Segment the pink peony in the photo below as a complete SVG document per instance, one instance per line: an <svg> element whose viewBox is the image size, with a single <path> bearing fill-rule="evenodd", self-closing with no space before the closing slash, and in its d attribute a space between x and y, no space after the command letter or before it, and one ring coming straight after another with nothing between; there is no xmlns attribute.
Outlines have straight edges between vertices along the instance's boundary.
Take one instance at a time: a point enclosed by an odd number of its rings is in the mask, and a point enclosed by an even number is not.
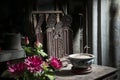
<svg viewBox="0 0 120 80"><path fill-rule="evenodd" d="M35 55L30 57L29 57L25 59L25 64L27 68L27 70L29 70L31 72L39 72L40 71L41 73L42 69L42 65L43 61L41 57Z"/></svg>
<svg viewBox="0 0 120 80"><path fill-rule="evenodd" d="M23 62L19 62L21 63L13 64L9 64L8 69L8 71L12 74L17 76L18 74L18 76L23 73L25 69L24 64Z"/></svg>
<svg viewBox="0 0 120 80"><path fill-rule="evenodd" d="M34 44L34 46L38 48L42 47L42 44L38 41L37 40Z"/></svg>
<svg viewBox="0 0 120 80"><path fill-rule="evenodd" d="M52 59L51 57L50 63L52 67L56 69L60 69L62 66L62 62L57 58L53 57Z"/></svg>

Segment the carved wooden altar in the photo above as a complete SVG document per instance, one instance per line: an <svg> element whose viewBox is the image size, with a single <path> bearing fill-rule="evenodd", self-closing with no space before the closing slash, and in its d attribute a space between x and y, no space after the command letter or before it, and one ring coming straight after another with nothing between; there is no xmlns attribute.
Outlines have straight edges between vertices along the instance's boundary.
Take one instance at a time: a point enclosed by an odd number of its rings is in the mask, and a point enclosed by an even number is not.
<svg viewBox="0 0 120 80"><path fill-rule="evenodd" d="M33 13L38 15L39 13L39 17L37 20L35 15L33 16L34 22L34 27L36 36L39 41L42 42L43 42L41 37L42 37L41 33L42 34L41 26L44 20L45 22L46 20L46 35L45 34L43 38L46 36L46 43L47 43L46 45L48 56L50 57L52 56L61 58L68 55L73 53L73 47L72 42L73 44L72 39L73 41L72 36L73 36L72 33L73 33L71 29L70 29L72 21L72 18L68 15L61 15L62 12L60 11L46 11L40 12L42 11L38 11ZM58 15L59 13L59 17Z"/></svg>

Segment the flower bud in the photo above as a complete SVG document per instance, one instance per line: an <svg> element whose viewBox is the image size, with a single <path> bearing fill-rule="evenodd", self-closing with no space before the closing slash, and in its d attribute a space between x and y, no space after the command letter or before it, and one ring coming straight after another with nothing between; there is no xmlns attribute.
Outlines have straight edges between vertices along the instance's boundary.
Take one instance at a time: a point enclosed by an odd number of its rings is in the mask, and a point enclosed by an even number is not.
<svg viewBox="0 0 120 80"><path fill-rule="evenodd" d="M34 45L36 46L34 47L41 48L42 46L42 44L38 41L36 41Z"/></svg>
<svg viewBox="0 0 120 80"><path fill-rule="evenodd" d="M25 44L28 45L29 44L29 40L28 37L25 37Z"/></svg>

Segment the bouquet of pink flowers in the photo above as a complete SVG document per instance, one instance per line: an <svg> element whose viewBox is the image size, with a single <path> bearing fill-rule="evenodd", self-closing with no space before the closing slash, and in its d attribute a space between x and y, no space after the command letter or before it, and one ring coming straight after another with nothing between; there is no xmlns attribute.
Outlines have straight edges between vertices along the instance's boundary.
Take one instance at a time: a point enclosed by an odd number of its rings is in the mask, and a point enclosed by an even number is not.
<svg viewBox="0 0 120 80"><path fill-rule="evenodd" d="M42 46L42 44L38 41L37 41L33 44L35 45L31 47L29 44L30 43L28 37L25 37L25 45L23 47L27 55L26 58L23 59L16 63L10 62L8 62L8 70L9 72L12 76L14 78L17 80L55 80L55 76L54 71L56 70L60 70L60 69L62 66L62 62L60 61L61 60L55 57L48 58L47 54L43 51Z"/></svg>

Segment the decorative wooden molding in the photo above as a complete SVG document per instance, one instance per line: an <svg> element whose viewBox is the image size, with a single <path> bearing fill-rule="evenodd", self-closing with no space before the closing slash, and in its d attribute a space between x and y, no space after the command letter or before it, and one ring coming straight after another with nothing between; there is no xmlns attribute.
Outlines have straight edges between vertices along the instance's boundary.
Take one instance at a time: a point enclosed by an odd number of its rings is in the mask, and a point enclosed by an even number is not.
<svg viewBox="0 0 120 80"><path fill-rule="evenodd" d="M50 13L48 14L52 13L59 14L63 14L63 12L61 11L32 11L32 14L46 14Z"/></svg>

